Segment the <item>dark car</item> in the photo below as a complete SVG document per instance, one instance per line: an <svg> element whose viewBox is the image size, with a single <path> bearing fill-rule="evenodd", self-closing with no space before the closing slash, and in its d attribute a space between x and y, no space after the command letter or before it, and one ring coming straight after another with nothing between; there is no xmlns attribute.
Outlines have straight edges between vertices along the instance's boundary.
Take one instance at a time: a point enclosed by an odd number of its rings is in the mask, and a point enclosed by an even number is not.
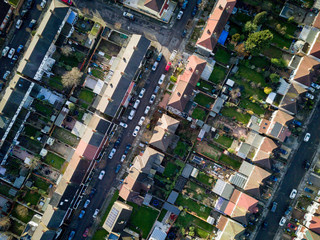
<svg viewBox="0 0 320 240"><path fill-rule="evenodd" d="M69 234L68 240L72 240L74 238L75 232L76 231L71 231L70 236Z"/></svg>
<svg viewBox="0 0 320 240"><path fill-rule="evenodd" d="M26 18L28 14L28 9L24 9L26 10L22 10L20 14L21 19L22 18Z"/></svg>
<svg viewBox="0 0 320 240"><path fill-rule="evenodd" d="M27 0L26 8L29 9L31 9L34 3L34 1L32 0Z"/></svg>
<svg viewBox="0 0 320 240"><path fill-rule="evenodd" d="M23 49L23 45L19 45L16 51L16 53L20 53L22 50Z"/></svg>
<svg viewBox="0 0 320 240"><path fill-rule="evenodd" d="M310 168L310 163L307 159L304 163L304 167L306 171L307 170Z"/></svg>
<svg viewBox="0 0 320 240"><path fill-rule="evenodd" d="M153 55L153 50L149 49L148 50L146 54L146 59L150 59Z"/></svg>
<svg viewBox="0 0 320 240"><path fill-rule="evenodd" d="M262 230L266 230L268 225L268 223L267 222L263 222L262 229Z"/></svg>
<svg viewBox="0 0 320 240"><path fill-rule="evenodd" d="M181 35L182 38L186 37L187 31L188 30L184 29Z"/></svg>
<svg viewBox="0 0 320 240"><path fill-rule="evenodd" d="M288 216L292 210L292 208L293 207L289 206L285 213L285 216Z"/></svg>
<svg viewBox="0 0 320 240"><path fill-rule="evenodd" d="M302 125L303 124L299 121L295 120L293 120L292 124L293 122L293 124L298 126L301 127Z"/></svg>
<svg viewBox="0 0 320 240"><path fill-rule="evenodd" d="M195 16L198 10L199 9L195 6L193 9L192 13L190 14L193 16Z"/></svg>
<svg viewBox="0 0 320 240"><path fill-rule="evenodd" d="M10 63L13 64L18 60L18 55L14 55Z"/></svg>
<svg viewBox="0 0 320 240"><path fill-rule="evenodd" d="M114 144L114 148L116 148L120 145L121 141L121 140L120 136Z"/></svg>
<svg viewBox="0 0 320 240"><path fill-rule="evenodd" d="M32 19L29 24L28 27L31 29L33 29L36 23L36 20L34 19Z"/></svg>
<svg viewBox="0 0 320 240"><path fill-rule="evenodd" d="M93 187L89 195L89 198L92 198L94 195L96 191L95 187L94 189Z"/></svg>
<svg viewBox="0 0 320 240"><path fill-rule="evenodd" d="M116 168L115 173L118 173L119 172L121 168L121 164L118 164Z"/></svg>
<svg viewBox="0 0 320 240"><path fill-rule="evenodd" d="M131 147L131 144L128 144L125 149L124 154L127 155Z"/></svg>
<svg viewBox="0 0 320 240"><path fill-rule="evenodd" d="M281 154L286 155L288 152L285 150L280 148L279 150Z"/></svg>
<svg viewBox="0 0 320 240"><path fill-rule="evenodd" d="M90 228L86 228L82 236L84 237L88 237L89 229Z"/></svg>
<svg viewBox="0 0 320 240"><path fill-rule="evenodd" d="M196 6L197 4L197 6L201 4L202 2L202 0L197 0Z"/></svg>

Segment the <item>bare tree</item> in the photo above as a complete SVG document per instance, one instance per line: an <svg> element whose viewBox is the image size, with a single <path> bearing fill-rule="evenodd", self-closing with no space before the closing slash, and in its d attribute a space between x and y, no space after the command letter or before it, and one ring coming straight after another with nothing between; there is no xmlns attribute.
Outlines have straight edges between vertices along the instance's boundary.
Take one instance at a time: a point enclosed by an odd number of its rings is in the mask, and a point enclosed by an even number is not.
<svg viewBox="0 0 320 240"><path fill-rule="evenodd" d="M3 232L7 231L10 228L11 224L10 218L6 216L4 216L0 218L0 231Z"/></svg>
<svg viewBox="0 0 320 240"><path fill-rule="evenodd" d="M77 67L75 67L71 69L71 71L65 73L62 77L62 83L64 87L69 88L75 85L79 84L81 78L83 74Z"/></svg>
<svg viewBox="0 0 320 240"><path fill-rule="evenodd" d="M61 51L63 55L67 56L71 55L72 51L72 49L69 45L65 45L61 47Z"/></svg>
<svg viewBox="0 0 320 240"><path fill-rule="evenodd" d="M25 207L21 205L18 205L15 210L18 216L19 215L21 217L26 217L28 214L28 208Z"/></svg>

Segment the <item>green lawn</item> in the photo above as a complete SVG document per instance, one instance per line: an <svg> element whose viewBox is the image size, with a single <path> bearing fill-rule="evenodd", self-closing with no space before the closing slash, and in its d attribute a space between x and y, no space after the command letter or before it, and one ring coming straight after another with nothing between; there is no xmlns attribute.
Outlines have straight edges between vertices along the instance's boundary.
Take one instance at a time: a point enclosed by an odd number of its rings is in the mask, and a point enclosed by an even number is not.
<svg viewBox="0 0 320 240"><path fill-rule="evenodd" d="M177 225L185 228L191 225L195 225L200 227L203 229L207 230L208 232L212 232L214 229L215 231L215 227L204 221L187 213L185 214L180 214L178 218L175 223Z"/></svg>
<svg viewBox="0 0 320 240"><path fill-rule="evenodd" d="M53 113L53 108L50 106L46 104L41 103L40 101L36 101L34 105L35 111L36 109L37 113L39 113L50 118Z"/></svg>
<svg viewBox="0 0 320 240"><path fill-rule="evenodd" d="M41 196L42 195L36 192L32 191L29 190L25 196L24 196L23 200L24 200L26 204L29 204L34 206L37 205Z"/></svg>
<svg viewBox="0 0 320 240"><path fill-rule="evenodd" d="M75 147L79 142L79 141L78 137L73 134L67 130L66 130L62 128L56 127L53 132L52 135L55 139L56 138L61 141L71 146Z"/></svg>
<svg viewBox="0 0 320 240"><path fill-rule="evenodd" d="M258 67L262 68L266 68L270 66L270 62L269 61L266 57L258 56L254 56L250 59L250 63L255 66Z"/></svg>
<svg viewBox="0 0 320 240"><path fill-rule="evenodd" d="M51 87L61 91L64 89L64 86L62 85L61 76L55 76L53 77L48 79L48 85Z"/></svg>
<svg viewBox="0 0 320 240"><path fill-rule="evenodd" d="M226 69L223 67L216 64L215 64L214 68L209 78L209 80L216 84L221 84L224 80L226 76Z"/></svg>
<svg viewBox="0 0 320 240"><path fill-rule="evenodd" d="M282 48L287 48L287 49L289 48L291 44L293 39L292 38L288 38L284 36L283 36L274 30L269 30L272 32L273 36L273 38L271 42L275 44L277 47Z"/></svg>
<svg viewBox="0 0 320 240"><path fill-rule="evenodd" d="M17 221L16 221L12 219L11 220L11 225L9 229L9 231L13 233L18 236L20 236L25 228L25 225L22 224Z"/></svg>
<svg viewBox="0 0 320 240"><path fill-rule="evenodd" d="M265 81L264 76L260 73L259 73L255 70L251 69L247 67L242 64L239 67L239 68L238 72L241 77L250 81L261 84L261 86L267 86L266 82Z"/></svg>
<svg viewBox="0 0 320 240"><path fill-rule="evenodd" d="M10 186L9 188L9 186L2 183L0 183L0 194L1 194L7 197L10 197L9 192L11 188Z"/></svg>
<svg viewBox="0 0 320 240"><path fill-rule="evenodd" d="M48 153L45 158L44 161L46 163L50 165L58 170L60 170L65 161L63 158L51 152L48 152Z"/></svg>
<svg viewBox="0 0 320 240"><path fill-rule="evenodd" d="M157 220L157 221L161 222L166 214L167 212L167 210L166 209L162 209L160 214Z"/></svg>
<svg viewBox="0 0 320 240"><path fill-rule="evenodd" d="M92 240L99 240L106 239L106 238L108 234L108 233L105 229L101 228L102 229L98 229L95 233L92 238Z"/></svg>
<svg viewBox="0 0 320 240"><path fill-rule="evenodd" d="M199 86L198 87L201 91L205 92L210 93L212 92L213 88L212 84L211 84L204 80L200 80L198 83Z"/></svg>
<svg viewBox="0 0 320 240"><path fill-rule="evenodd" d="M163 173L164 176L170 178L174 176L179 172L180 168L181 167L179 167L173 163L172 162L168 162Z"/></svg>
<svg viewBox="0 0 320 240"><path fill-rule="evenodd" d="M250 83L251 82L246 82L241 79L241 76L239 80L236 76L234 79L234 80L240 87L242 90L242 96L248 98L254 95L255 99L264 100L268 96L264 93L263 89L257 87L253 88Z"/></svg>
<svg viewBox="0 0 320 240"><path fill-rule="evenodd" d="M227 155L224 154L223 153L219 159L219 161L223 163L228 166L231 166L233 169L238 170L240 168L241 162L234 159Z"/></svg>
<svg viewBox="0 0 320 240"><path fill-rule="evenodd" d="M263 50L263 54L266 56L270 58L282 58L283 52L278 48L274 46L269 46L269 47Z"/></svg>
<svg viewBox="0 0 320 240"><path fill-rule="evenodd" d="M42 189L43 191L47 191L50 185L49 183L39 177L35 176L32 177L32 178L34 182L34 186L38 188L38 189Z"/></svg>
<svg viewBox="0 0 320 240"><path fill-rule="evenodd" d="M175 154L183 158L187 152L188 148L188 146L185 142L181 141L180 140L177 144L177 145L174 150L174 154Z"/></svg>
<svg viewBox="0 0 320 240"><path fill-rule="evenodd" d="M238 112L236 107L224 107L221 112L223 116L228 117L234 119L235 119L240 122L244 124L247 124L249 121L251 117L250 114L246 113L240 113Z"/></svg>
<svg viewBox="0 0 320 240"><path fill-rule="evenodd" d="M202 121L205 120L206 115L207 115L206 111L201 108L198 106L193 110L192 114L192 118L202 120Z"/></svg>
<svg viewBox="0 0 320 240"><path fill-rule="evenodd" d="M95 96L95 95L96 94L91 91L85 88L84 88L80 91L79 96L78 98L90 104L91 104Z"/></svg>
<svg viewBox="0 0 320 240"><path fill-rule="evenodd" d="M92 68L91 73L93 76L102 80L104 80L104 74L101 70L97 69L93 69Z"/></svg>
<svg viewBox="0 0 320 240"><path fill-rule="evenodd" d="M102 26L98 23L95 23L91 30L90 34L94 36L96 36L97 35L99 30L101 27Z"/></svg>
<svg viewBox="0 0 320 240"><path fill-rule="evenodd" d="M195 212L197 215L198 216L204 219L207 219L208 215L209 216L212 209L204 206L203 204L200 204L190 198L187 197L181 194L180 193L175 203L176 206L181 206L186 207L190 210L189 211Z"/></svg>
<svg viewBox="0 0 320 240"><path fill-rule="evenodd" d="M210 107L214 101L213 98L210 97L201 93L199 93L195 96L194 100L195 102L204 107L209 108L210 108Z"/></svg>
<svg viewBox="0 0 320 240"><path fill-rule="evenodd" d="M116 190L113 196L112 197L110 202L105 212L101 218L100 225L101 226L102 226L106 219L114 203L118 198L119 194L119 190Z"/></svg>
<svg viewBox="0 0 320 240"><path fill-rule="evenodd" d="M227 148L229 148L231 145L233 141L233 139L229 137L224 135L220 135L217 140L216 138L214 141L222 145Z"/></svg>
<svg viewBox="0 0 320 240"><path fill-rule="evenodd" d="M152 209L152 208L144 206L138 206L137 204L131 203L127 203L132 206L133 206L133 211L128 224L129 228L133 230L134 231L140 230L142 235L142 237L146 239L158 215L158 211Z"/></svg>
<svg viewBox="0 0 320 240"><path fill-rule="evenodd" d="M266 23L272 28L276 28L277 25L279 25L281 29L282 28L284 27L285 31L285 36L288 38L293 38L294 36L294 34L297 29L297 24L295 23L291 23L285 19L280 18L273 16L272 18L268 18Z"/></svg>
<svg viewBox="0 0 320 240"><path fill-rule="evenodd" d="M219 47L216 52L214 56L215 60L226 65L228 64L231 57L231 54L225 49L221 47Z"/></svg>
<svg viewBox="0 0 320 240"><path fill-rule="evenodd" d="M249 100L250 99L244 98L242 100L241 98L240 104L239 106L244 109L250 110L254 112L255 114L260 115L264 114L265 113L265 109L261 106L260 105L259 103L254 103Z"/></svg>
<svg viewBox="0 0 320 240"><path fill-rule="evenodd" d="M28 223L32 218L35 213L36 212L34 212L29 209L25 207L22 208L26 209L27 214L25 215L19 214L17 211L17 206L18 206L20 205L16 205L14 209L13 209L11 213L12 215L12 216L25 223Z"/></svg>
<svg viewBox="0 0 320 240"><path fill-rule="evenodd" d="M198 174L196 179L200 182L210 187L212 187L213 183L215 182L213 177L209 175L204 172L200 171Z"/></svg>

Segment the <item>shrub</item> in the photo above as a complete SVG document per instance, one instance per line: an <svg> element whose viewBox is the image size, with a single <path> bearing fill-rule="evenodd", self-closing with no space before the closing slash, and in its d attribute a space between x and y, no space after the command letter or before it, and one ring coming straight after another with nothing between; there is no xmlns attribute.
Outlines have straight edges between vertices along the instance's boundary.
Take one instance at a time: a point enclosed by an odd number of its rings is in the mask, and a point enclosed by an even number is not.
<svg viewBox="0 0 320 240"><path fill-rule="evenodd" d="M267 13L268 12L264 11L259 13L254 17L253 22L254 24L258 25L262 24L266 21Z"/></svg>
<svg viewBox="0 0 320 240"><path fill-rule="evenodd" d="M270 94L272 92L272 88L268 87L265 87L264 90L265 95L266 94Z"/></svg>
<svg viewBox="0 0 320 240"><path fill-rule="evenodd" d="M280 76L278 74L274 73L271 73L273 74L269 74L271 75L269 76L271 81L274 83L278 83L280 79Z"/></svg>
<svg viewBox="0 0 320 240"><path fill-rule="evenodd" d="M170 81L175 82L177 82L177 77L176 77L172 75L170 78Z"/></svg>
<svg viewBox="0 0 320 240"><path fill-rule="evenodd" d="M241 35L238 33L234 34L232 37L232 41L237 42L239 42Z"/></svg>
<svg viewBox="0 0 320 240"><path fill-rule="evenodd" d="M283 68L287 67L287 64L285 60L281 58L272 58L271 61L272 64L279 68Z"/></svg>

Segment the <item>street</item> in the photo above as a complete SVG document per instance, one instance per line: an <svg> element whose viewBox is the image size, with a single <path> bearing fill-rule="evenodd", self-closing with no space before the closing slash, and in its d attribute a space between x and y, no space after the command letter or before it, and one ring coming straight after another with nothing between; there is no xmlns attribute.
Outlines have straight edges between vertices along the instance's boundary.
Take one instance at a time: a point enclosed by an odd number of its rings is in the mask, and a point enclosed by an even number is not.
<svg viewBox="0 0 320 240"><path fill-rule="evenodd" d="M32 19L38 20L42 12L37 9L37 4L41 4L41 0L34 0L34 3L32 7L27 14L27 17L24 19L20 29L16 29L15 26L15 22L12 27L13 29L14 27L14 34L9 44L7 45L11 48L9 49L13 48L17 49L19 45L21 45L25 46L25 45L29 38L31 38L31 31L29 31L28 26ZM11 64L11 60L7 57L1 57L1 63L0 74L1 80L3 80L3 76L5 72L9 70L11 72L14 67L14 64ZM36 25L34 29L36 28L38 23L36 23Z"/></svg>
<svg viewBox="0 0 320 240"><path fill-rule="evenodd" d="M320 112L318 107L314 114L310 123L307 128L307 132L311 133L311 137L308 143L303 141L304 134L300 137L302 142L299 148L293 158L290 166L277 192L274 201L278 203L278 205L275 213L269 212L265 220L268 224L268 228L265 231L261 229L256 238L258 240L268 240L273 239L276 233L279 226L279 222L281 218L284 214L290 204L293 200L290 199L289 196L292 190L297 188L299 184L306 172L304 168L304 162L307 160L311 160L318 147L320 136L320 127L319 122Z"/></svg>

